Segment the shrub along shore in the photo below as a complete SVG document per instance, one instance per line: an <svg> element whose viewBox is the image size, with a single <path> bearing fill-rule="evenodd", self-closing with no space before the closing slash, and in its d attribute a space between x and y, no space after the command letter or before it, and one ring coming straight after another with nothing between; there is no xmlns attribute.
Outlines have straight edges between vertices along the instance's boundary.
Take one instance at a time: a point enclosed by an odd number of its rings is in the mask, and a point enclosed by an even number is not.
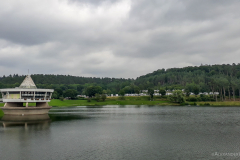
<svg viewBox="0 0 240 160"><path fill-rule="evenodd" d="M113 105L147 105L166 106L189 106L187 105L194 106L240 106L240 100L232 101L208 101L210 100L202 101L195 101L195 97L190 99L189 99L184 103L178 104L180 103L174 103L170 101L166 97L162 98L161 96L154 96L153 100L149 100L149 96L142 96L138 97L124 97L124 100L119 97L109 97L104 101L96 101L93 97L90 101L86 99L76 100L64 100L62 101L58 99L54 99L49 102L50 107L51 106L60 106L58 107L65 106L94 106Z"/></svg>
<svg viewBox="0 0 240 160"><path fill-rule="evenodd" d="M213 101L195 101L195 98L189 98L186 102L181 104L177 103L170 102L166 97L157 96L153 98L153 100L149 101L149 96L141 96L139 97L123 97L125 98L117 97L109 97L104 101L96 101L93 97L90 101L87 99L81 98L83 99L68 100L64 100L54 99L49 102L49 105L55 107L60 107L81 106L94 106L115 105L135 105L164 106L211 106L215 107L226 106L240 106L240 101L217 101L219 102ZM29 103L29 106L34 106L37 104L33 103ZM0 116L3 116L3 112L0 108ZM0 103L0 107L3 107L4 103ZM190 101L194 100L193 101L193 102Z"/></svg>

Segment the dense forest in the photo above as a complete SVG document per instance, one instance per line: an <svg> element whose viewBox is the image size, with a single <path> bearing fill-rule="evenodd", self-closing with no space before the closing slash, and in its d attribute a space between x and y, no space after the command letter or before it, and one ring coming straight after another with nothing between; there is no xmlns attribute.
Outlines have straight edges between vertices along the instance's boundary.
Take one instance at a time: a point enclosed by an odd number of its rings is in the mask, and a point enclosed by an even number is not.
<svg viewBox="0 0 240 160"><path fill-rule="evenodd" d="M121 89L131 85L134 81L134 79L113 78L109 78L87 77L81 77L66 75L51 75L35 74L30 76L32 77L32 78L38 88L48 88L57 90L61 92L60 94L65 91L69 89L76 90L78 94L85 94L85 89L90 86L98 86L107 94L114 94L118 93ZM12 75L0 77L0 88L10 88L19 87L22 82L26 76L27 75L21 75L16 74Z"/></svg>
<svg viewBox="0 0 240 160"><path fill-rule="evenodd" d="M191 92L197 95L198 93L203 92L218 92L220 97L222 100L231 97L235 100L235 97L240 95L240 64L234 64L234 62L231 66L230 64L214 65L188 66L189 67L180 68L160 69L151 73L139 77L135 79L113 78L82 77L73 76L67 75L50 75L36 74L31 76L38 88L50 88L55 89L62 93L63 92L69 89L76 90L78 94L84 94L87 87L94 86L102 87L103 93L109 94L113 93L114 94L124 91L126 93L138 93L142 90L146 90L150 88L155 89L162 89L169 90L184 89L187 94ZM12 75L0 77L0 88L7 88L18 87L21 83L25 77L25 75L19 75L15 74Z"/></svg>
<svg viewBox="0 0 240 160"><path fill-rule="evenodd" d="M162 87L169 90L180 89L185 89L185 92L192 92L196 94L200 92L219 92L221 100L228 98L233 97L234 100L236 95L240 96L240 64L232 64L232 65L228 64L218 65L212 65L190 66L182 68L173 68L165 70L166 69L160 69L151 73L137 78L134 83L141 88L160 88Z"/></svg>

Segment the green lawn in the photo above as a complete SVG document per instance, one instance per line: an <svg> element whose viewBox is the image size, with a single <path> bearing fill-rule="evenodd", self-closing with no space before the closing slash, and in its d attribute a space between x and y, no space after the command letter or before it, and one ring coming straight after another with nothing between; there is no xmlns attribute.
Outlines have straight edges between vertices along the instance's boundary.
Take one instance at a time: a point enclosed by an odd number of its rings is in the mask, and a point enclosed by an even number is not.
<svg viewBox="0 0 240 160"><path fill-rule="evenodd" d="M50 106L86 106L103 105L162 105L160 106L178 105L170 102L166 100L155 99L154 101L150 101L146 98L128 97L125 98L125 100L118 100L120 99L113 97L115 98L108 98L103 102L98 102L94 100L91 100L91 102L87 102L87 100L67 100L61 101L57 99L52 100L49 103Z"/></svg>

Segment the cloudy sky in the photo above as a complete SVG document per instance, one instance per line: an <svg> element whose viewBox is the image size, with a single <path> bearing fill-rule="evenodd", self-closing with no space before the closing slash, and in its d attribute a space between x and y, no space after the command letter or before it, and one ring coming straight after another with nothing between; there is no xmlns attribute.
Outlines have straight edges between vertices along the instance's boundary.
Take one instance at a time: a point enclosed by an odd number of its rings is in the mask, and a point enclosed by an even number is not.
<svg viewBox="0 0 240 160"><path fill-rule="evenodd" d="M239 63L240 51L240 0L20 0L9 0L0 2L0 76L12 74L26 74L29 68L31 74L68 74L76 76L113 77L134 78L152 72L157 69L178 67L193 66L203 64L226 64Z"/></svg>

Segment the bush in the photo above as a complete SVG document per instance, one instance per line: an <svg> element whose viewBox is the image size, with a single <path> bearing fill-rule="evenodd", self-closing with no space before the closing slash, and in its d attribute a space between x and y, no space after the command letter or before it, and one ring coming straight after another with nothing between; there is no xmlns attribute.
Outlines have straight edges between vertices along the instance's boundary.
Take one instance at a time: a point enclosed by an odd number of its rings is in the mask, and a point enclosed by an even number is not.
<svg viewBox="0 0 240 160"><path fill-rule="evenodd" d="M163 98L167 98L167 96L165 95L163 96L161 97Z"/></svg>
<svg viewBox="0 0 240 160"><path fill-rule="evenodd" d="M179 104L182 106L185 106L190 104L186 102L185 102Z"/></svg>
<svg viewBox="0 0 240 160"><path fill-rule="evenodd" d="M91 102L91 98L87 98L87 102Z"/></svg>
<svg viewBox="0 0 240 160"><path fill-rule="evenodd" d="M182 106L185 106L190 104L186 102L185 102L179 104Z"/></svg>
<svg viewBox="0 0 240 160"><path fill-rule="evenodd" d="M183 92L180 90L176 90L174 91L173 91L172 95L169 95L168 97L169 101L177 103L181 103L180 104L185 102L185 98Z"/></svg>
<svg viewBox="0 0 240 160"><path fill-rule="evenodd" d="M78 100L85 100L85 98L83 97L78 97Z"/></svg>
<svg viewBox="0 0 240 160"><path fill-rule="evenodd" d="M96 95L95 93L95 98L94 99L98 102L99 102L101 97L100 96L98 93Z"/></svg>
<svg viewBox="0 0 240 160"><path fill-rule="evenodd" d="M210 104L208 103L204 103L205 106L210 106Z"/></svg>
<svg viewBox="0 0 240 160"><path fill-rule="evenodd" d="M190 97L189 96L188 101L193 102L197 102L197 98L195 97Z"/></svg>
<svg viewBox="0 0 240 160"><path fill-rule="evenodd" d="M105 94L102 94L101 97L102 101L105 101L106 99L107 98Z"/></svg>
<svg viewBox="0 0 240 160"><path fill-rule="evenodd" d="M125 97L123 96L118 97L119 100L125 100Z"/></svg>
<svg viewBox="0 0 240 160"><path fill-rule="evenodd" d="M201 101L209 101L210 97L206 95L202 94L200 95Z"/></svg>
<svg viewBox="0 0 240 160"><path fill-rule="evenodd" d="M150 101L154 101L153 97L149 96L148 99Z"/></svg>
<svg viewBox="0 0 240 160"><path fill-rule="evenodd" d="M217 101L213 98L209 98L209 101Z"/></svg>
<svg viewBox="0 0 240 160"><path fill-rule="evenodd" d="M59 100L64 101L64 97L59 97Z"/></svg>

